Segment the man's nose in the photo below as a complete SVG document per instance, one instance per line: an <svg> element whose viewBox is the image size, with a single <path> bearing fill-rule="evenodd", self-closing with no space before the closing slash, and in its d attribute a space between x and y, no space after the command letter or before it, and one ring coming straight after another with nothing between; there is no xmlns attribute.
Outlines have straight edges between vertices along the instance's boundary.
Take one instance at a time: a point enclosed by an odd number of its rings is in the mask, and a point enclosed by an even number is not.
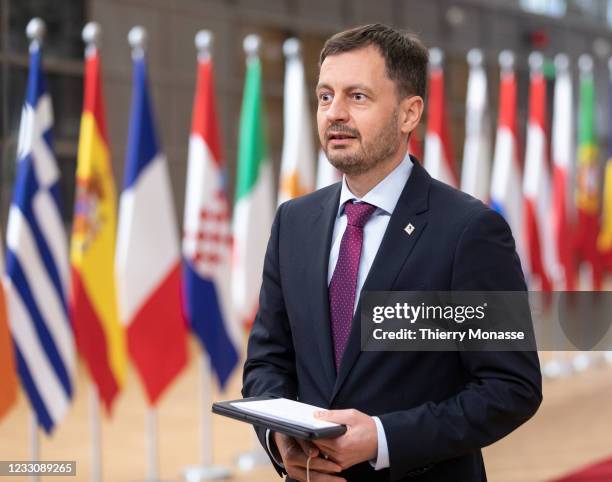
<svg viewBox="0 0 612 482"><path fill-rule="evenodd" d="M346 104L340 96L336 96L333 100L326 111L326 115L327 119L330 123L339 122L344 122L348 121L349 117L348 110Z"/></svg>

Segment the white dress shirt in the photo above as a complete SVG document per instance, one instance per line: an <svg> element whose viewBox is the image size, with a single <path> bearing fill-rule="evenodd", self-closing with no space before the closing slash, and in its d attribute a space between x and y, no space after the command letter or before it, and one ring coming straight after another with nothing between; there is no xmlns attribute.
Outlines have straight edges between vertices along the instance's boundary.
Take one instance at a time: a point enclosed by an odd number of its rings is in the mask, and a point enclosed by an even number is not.
<svg viewBox="0 0 612 482"><path fill-rule="evenodd" d="M377 208L364 226L364 234L358 274L354 310L356 309L360 294L363 286L379 248L391 216L412 170L412 163L408 153L399 165L372 189L361 198L356 197L350 190L344 176L343 178L337 215L334 224L328 269L328 287L330 282L338 259L342 237L347 226L347 217L344 211L344 206L347 201L352 200L357 203L364 202L371 204ZM373 417L377 428L378 451L376 460L369 461L376 471L390 466L387 439L381 422L378 417ZM266 439L268 449L271 454L268 429ZM276 462L282 466L280 462L273 457Z"/></svg>

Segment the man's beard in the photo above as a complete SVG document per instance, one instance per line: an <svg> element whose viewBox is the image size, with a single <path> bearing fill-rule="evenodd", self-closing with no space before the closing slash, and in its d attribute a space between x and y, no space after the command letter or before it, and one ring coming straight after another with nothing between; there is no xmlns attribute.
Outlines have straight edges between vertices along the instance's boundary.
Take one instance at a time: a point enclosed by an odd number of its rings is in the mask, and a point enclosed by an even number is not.
<svg viewBox="0 0 612 482"><path fill-rule="evenodd" d="M394 154L398 149L400 137L397 126L399 112L396 108L390 116L388 121L373 137L371 142L366 143L360 142L359 147L357 152L346 152L340 149L328 149L326 141L324 150L330 163L341 172L348 175L360 175L372 169ZM358 141L362 139L358 131L349 129L345 126L332 124L327 130L327 132L345 133L355 136Z"/></svg>

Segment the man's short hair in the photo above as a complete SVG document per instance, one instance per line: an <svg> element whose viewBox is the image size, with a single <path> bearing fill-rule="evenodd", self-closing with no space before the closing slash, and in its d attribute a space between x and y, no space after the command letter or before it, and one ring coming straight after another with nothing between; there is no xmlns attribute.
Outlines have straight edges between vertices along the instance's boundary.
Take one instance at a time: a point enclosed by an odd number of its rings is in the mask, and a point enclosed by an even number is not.
<svg viewBox="0 0 612 482"><path fill-rule="evenodd" d="M385 61L386 71L389 78L394 81L400 98L415 95L425 98L427 77L428 51L417 36L409 32L396 29L380 23L376 23L357 27L335 34L326 41L320 54L320 67L327 56L343 53L374 45L383 57Z"/></svg>

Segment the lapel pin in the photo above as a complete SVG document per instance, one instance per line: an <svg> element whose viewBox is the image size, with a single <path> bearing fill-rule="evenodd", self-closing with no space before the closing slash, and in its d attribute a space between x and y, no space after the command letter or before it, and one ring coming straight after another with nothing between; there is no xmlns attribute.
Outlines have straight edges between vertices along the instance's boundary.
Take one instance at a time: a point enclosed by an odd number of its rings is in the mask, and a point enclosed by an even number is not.
<svg viewBox="0 0 612 482"><path fill-rule="evenodd" d="M414 232L415 228L410 222L404 229L407 234L410 235Z"/></svg>

